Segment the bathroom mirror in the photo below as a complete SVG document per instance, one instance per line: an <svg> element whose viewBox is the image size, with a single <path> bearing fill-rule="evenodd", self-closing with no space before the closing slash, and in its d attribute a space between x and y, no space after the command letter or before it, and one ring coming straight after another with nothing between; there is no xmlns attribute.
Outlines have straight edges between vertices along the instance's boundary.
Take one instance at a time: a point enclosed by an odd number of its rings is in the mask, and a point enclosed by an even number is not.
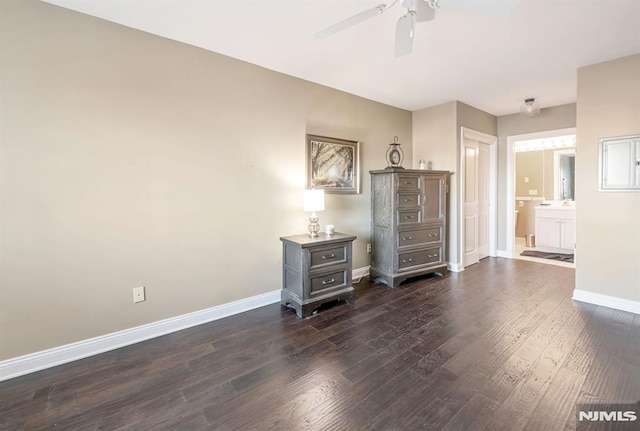
<svg viewBox="0 0 640 431"><path fill-rule="evenodd" d="M575 149L566 150L557 150L553 152L554 156L554 200L575 200Z"/></svg>
<svg viewBox="0 0 640 431"><path fill-rule="evenodd" d="M560 149L543 149L516 153L516 196L524 200L538 200L571 201L575 200L575 147Z"/></svg>

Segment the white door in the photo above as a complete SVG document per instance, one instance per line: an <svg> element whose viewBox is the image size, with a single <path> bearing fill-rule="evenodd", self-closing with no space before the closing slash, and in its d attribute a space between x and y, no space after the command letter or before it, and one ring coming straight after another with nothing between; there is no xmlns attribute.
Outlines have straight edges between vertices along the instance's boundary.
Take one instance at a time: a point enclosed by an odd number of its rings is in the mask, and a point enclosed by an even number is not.
<svg viewBox="0 0 640 431"><path fill-rule="evenodd" d="M489 145L465 138L464 154L464 267L475 263L489 255L489 168Z"/></svg>
<svg viewBox="0 0 640 431"><path fill-rule="evenodd" d="M464 247L463 265L466 267L479 261L478 242L478 203L477 180L476 182L478 167L478 142L473 140L465 139L464 144Z"/></svg>

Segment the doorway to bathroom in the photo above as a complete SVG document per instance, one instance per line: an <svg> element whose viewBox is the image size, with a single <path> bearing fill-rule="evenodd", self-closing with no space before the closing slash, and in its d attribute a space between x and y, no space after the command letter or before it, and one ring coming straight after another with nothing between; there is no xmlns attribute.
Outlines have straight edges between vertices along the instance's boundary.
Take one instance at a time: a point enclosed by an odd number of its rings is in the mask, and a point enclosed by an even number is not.
<svg viewBox="0 0 640 431"><path fill-rule="evenodd" d="M507 254L513 258L534 261L541 263L575 268L575 263L568 260L568 256L574 254L575 236L575 128L570 128L508 137L507 153ZM543 255L551 258L526 256L522 254Z"/></svg>

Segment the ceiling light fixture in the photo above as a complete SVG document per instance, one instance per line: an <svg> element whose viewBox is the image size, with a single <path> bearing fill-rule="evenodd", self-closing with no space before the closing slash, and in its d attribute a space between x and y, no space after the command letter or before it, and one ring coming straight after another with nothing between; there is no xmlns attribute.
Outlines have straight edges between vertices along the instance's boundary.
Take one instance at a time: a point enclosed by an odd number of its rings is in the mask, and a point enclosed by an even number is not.
<svg viewBox="0 0 640 431"><path fill-rule="evenodd" d="M525 115L530 116L535 116L539 114L540 114L540 103L536 102L534 98L527 98L521 106L520 108L520 112Z"/></svg>

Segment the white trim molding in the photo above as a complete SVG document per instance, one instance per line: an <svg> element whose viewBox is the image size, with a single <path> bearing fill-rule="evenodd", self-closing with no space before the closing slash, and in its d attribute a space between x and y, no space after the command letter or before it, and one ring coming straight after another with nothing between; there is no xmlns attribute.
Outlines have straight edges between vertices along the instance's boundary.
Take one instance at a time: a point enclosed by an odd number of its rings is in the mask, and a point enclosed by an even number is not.
<svg viewBox="0 0 640 431"><path fill-rule="evenodd" d="M353 269L352 274L352 278L355 282L356 279L358 282L364 277L369 276L370 272L370 266L365 267Z"/></svg>
<svg viewBox="0 0 640 431"><path fill-rule="evenodd" d="M516 142L526 140L550 138L569 135L576 135L576 127L567 128L516 135L507 136L506 160L507 164L506 195L505 197L506 209L505 227L506 231L506 251L509 258L515 258L515 209L516 211L515 203L516 197L515 192L516 188L515 155L515 146ZM540 199L533 198L530 200L544 200L544 198Z"/></svg>
<svg viewBox="0 0 640 431"><path fill-rule="evenodd" d="M182 315L73 343L6 360L0 362L0 381L6 380L92 356L140 342L244 312L275 303L280 302L280 289L202 310ZM369 275L369 267L353 269L353 278L358 280L363 277Z"/></svg>
<svg viewBox="0 0 640 431"><path fill-rule="evenodd" d="M497 257L503 258L507 258L511 259L512 257L512 256L508 251L504 250L497 250Z"/></svg>
<svg viewBox="0 0 640 431"><path fill-rule="evenodd" d="M447 265L449 271L454 272L460 272L464 271L464 268L462 264L460 263L458 263L448 262Z"/></svg>
<svg viewBox="0 0 640 431"><path fill-rule="evenodd" d="M612 296L576 289L575 289L572 298L577 301L584 302L592 304L611 308L636 314L640 314L640 302Z"/></svg>
<svg viewBox="0 0 640 431"><path fill-rule="evenodd" d="M109 351L209 322L250 310L275 303L280 301L280 289L262 294L221 305L139 326L93 338L6 360L0 362L0 381L6 380Z"/></svg>

